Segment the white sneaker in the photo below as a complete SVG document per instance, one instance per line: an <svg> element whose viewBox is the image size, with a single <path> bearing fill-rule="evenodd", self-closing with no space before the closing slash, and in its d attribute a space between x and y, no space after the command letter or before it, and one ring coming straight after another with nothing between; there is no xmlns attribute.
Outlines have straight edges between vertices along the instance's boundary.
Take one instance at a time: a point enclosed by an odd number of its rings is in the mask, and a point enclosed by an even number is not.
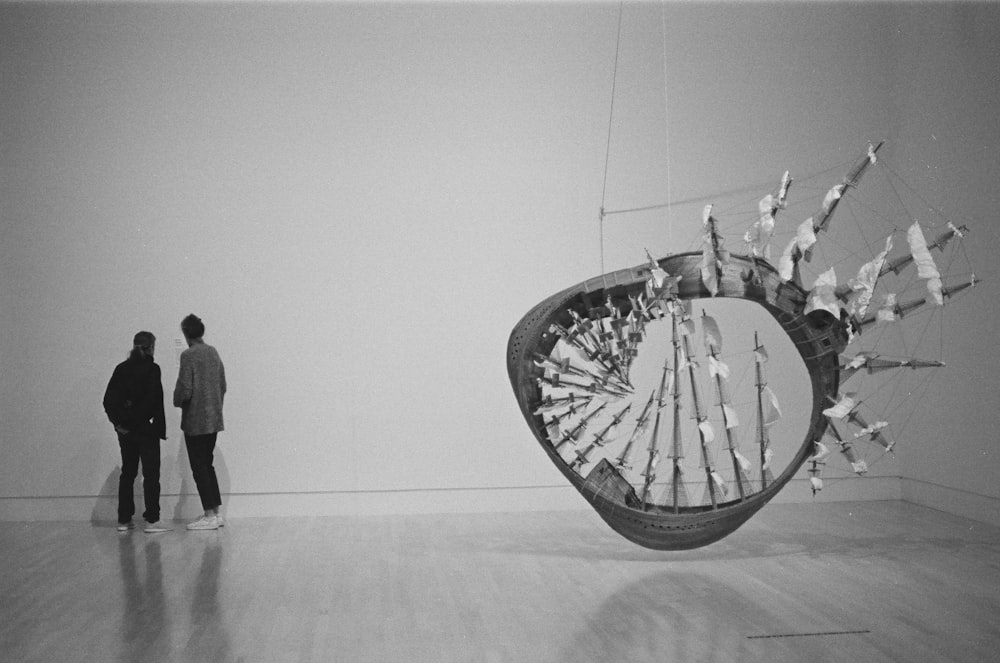
<svg viewBox="0 0 1000 663"><path fill-rule="evenodd" d="M144 528L144 533L160 533L165 532L172 531L171 527L161 523L160 521L155 523L147 523Z"/></svg>
<svg viewBox="0 0 1000 663"><path fill-rule="evenodd" d="M214 530L220 527L218 516L203 516L192 522L187 524L186 528L189 530Z"/></svg>
<svg viewBox="0 0 1000 663"><path fill-rule="evenodd" d="M117 528L118 532L125 532L135 528L135 524L131 521L124 523L118 523Z"/></svg>

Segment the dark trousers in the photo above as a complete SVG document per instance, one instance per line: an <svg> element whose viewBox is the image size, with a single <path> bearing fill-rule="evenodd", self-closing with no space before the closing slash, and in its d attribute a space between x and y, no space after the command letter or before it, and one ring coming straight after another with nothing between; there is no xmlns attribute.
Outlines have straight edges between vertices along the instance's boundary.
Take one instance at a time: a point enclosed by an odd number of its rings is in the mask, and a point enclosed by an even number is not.
<svg viewBox="0 0 1000 663"><path fill-rule="evenodd" d="M122 459L122 467L119 484L118 523L124 523L130 521L135 513L135 506L133 494L134 483L141 463L143 480L144 508L143 518L148 522L153 523L159 521L160 515L159 499L160 495L160 440L154 437L130 433L118 436Z"/></svg>
<svg viewBox="0 0 1000 663"><path fill-rule="evenodd" d="M213 463L213 456L217 438L217 432L204 435L185 435L185 443L193 476L203 508L207 511L221 506L221 496L217 478Z"/></svg>

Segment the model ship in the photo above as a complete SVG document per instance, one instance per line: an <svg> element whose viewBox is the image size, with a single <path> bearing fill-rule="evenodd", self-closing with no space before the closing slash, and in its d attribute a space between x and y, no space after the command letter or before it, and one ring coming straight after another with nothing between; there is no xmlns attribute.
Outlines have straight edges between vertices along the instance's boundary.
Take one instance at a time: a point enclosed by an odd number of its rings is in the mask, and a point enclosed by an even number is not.
<svg viewBox="0 0 1000 663"><path fill-rule="evenodd" d="M839 284L833 269L820 273L806 289L801 270L831 227L839 203L860 185L863 175L877 163L880 144L870 146L823 198L817 213L799 224L774 265L769 256L778 214L787 207L791 179L786 172L777 188L761 200L754 220L743 236L746 254L729 252L710 204L702 213L702 250L675 254L598 276L549 297L530 310L513 329L508 342L507 367L518 404L532 432L551 461L611 528L636 544L653 549L680 550L705 546L732 533L765 505L805 466L813 492L822 489L826 460L835 453L858 475L869 471L860 449L872 445L888 453L894 445L886 421L864 414L850 384L854 376L893 370L940 367L941 361L912 358L885 358L872 351L852 351L858 338L881 325L896 324L919 309L939 306L976 282L974 276L945 285L932 252L943 252L966 235L967 230L947 222L929 242L916 221L906 229L906 249L895 253L891 233L848 281ZM762 306L790 340L806 368L811 399L807 430L797 447L782 450L789 460L776 469L771 432L782 421L781 406L768 383L768 350L754 332L739 341L752 349L753 396L742 406L755 420L742 423L729 393L731 372L724 350L730 342L707 311L694 313L699 300L741 299ZM918 295L903 300L884 287L888 277L914 271L922 286ZM652 389L639 388L638 357L655 362L657 379ZM644 346L653 334L665 335L663 357L645 358Z"/></svg>

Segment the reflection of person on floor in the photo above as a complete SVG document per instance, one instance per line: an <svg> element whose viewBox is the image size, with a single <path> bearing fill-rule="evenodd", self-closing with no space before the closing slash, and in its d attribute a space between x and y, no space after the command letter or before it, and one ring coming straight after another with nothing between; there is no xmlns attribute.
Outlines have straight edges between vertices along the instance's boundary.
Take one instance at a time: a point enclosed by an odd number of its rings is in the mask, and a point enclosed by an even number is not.
<svg viewBox="0 0 1000 663"><path fill-rule="evenodd" d="M173 396L173 404L182 410L181 426L194 479L205 514L187 525L188 530L213 530L225 524L220 512L221 496L213 461L213 457L218 432L223 430L223 401L226 390L224 366L215 348L203 341L205 326L198 317L192 314L182 319L181 328L189 347L181 353L178 377Z"/></svg>
<svg viewBox="0 0 1000 663"><path fill-rule="evenodd" d="M159 366L154 362L155 336L147 331L140 331L134 337L132 350L126 360L116 366L106 389L103 401L104 409L118 436L122 460L122 469L119 481L118 531L126 531L135 527L132 521L135 510L133 487L141 462L143 478L145 532L168 532L170 528L160 523L160 439L166 439L165 428L164 399Z"/></svg>
<svg viewBox="0 0 1000 663"><path fill-rule="evenodd" d="M140 647L144 653L151 644L143 638L144 634L168 632L168 615L165 607L165 603L160 545L160 539L154 538L147 540L143 545L145 560L145 580L141 580L138 572L134 539L127 537L119 537L119 556L122 590L124 596L122 640L126 646L120 660L142 660L140 653L132 650Z"/></svg>

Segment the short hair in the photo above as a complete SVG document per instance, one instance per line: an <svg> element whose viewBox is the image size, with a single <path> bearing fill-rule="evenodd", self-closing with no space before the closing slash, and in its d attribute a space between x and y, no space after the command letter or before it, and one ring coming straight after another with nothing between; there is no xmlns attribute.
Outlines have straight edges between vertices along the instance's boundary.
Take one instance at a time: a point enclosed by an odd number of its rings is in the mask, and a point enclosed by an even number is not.
<svg viewBox="0 0 1000 663"><path fill-rule="evenodd" d="M181 321L181 329L185 337L189 339L199 339L203 337L205 331L205 327L201 319L194 314L190 314Z"/></svg>

